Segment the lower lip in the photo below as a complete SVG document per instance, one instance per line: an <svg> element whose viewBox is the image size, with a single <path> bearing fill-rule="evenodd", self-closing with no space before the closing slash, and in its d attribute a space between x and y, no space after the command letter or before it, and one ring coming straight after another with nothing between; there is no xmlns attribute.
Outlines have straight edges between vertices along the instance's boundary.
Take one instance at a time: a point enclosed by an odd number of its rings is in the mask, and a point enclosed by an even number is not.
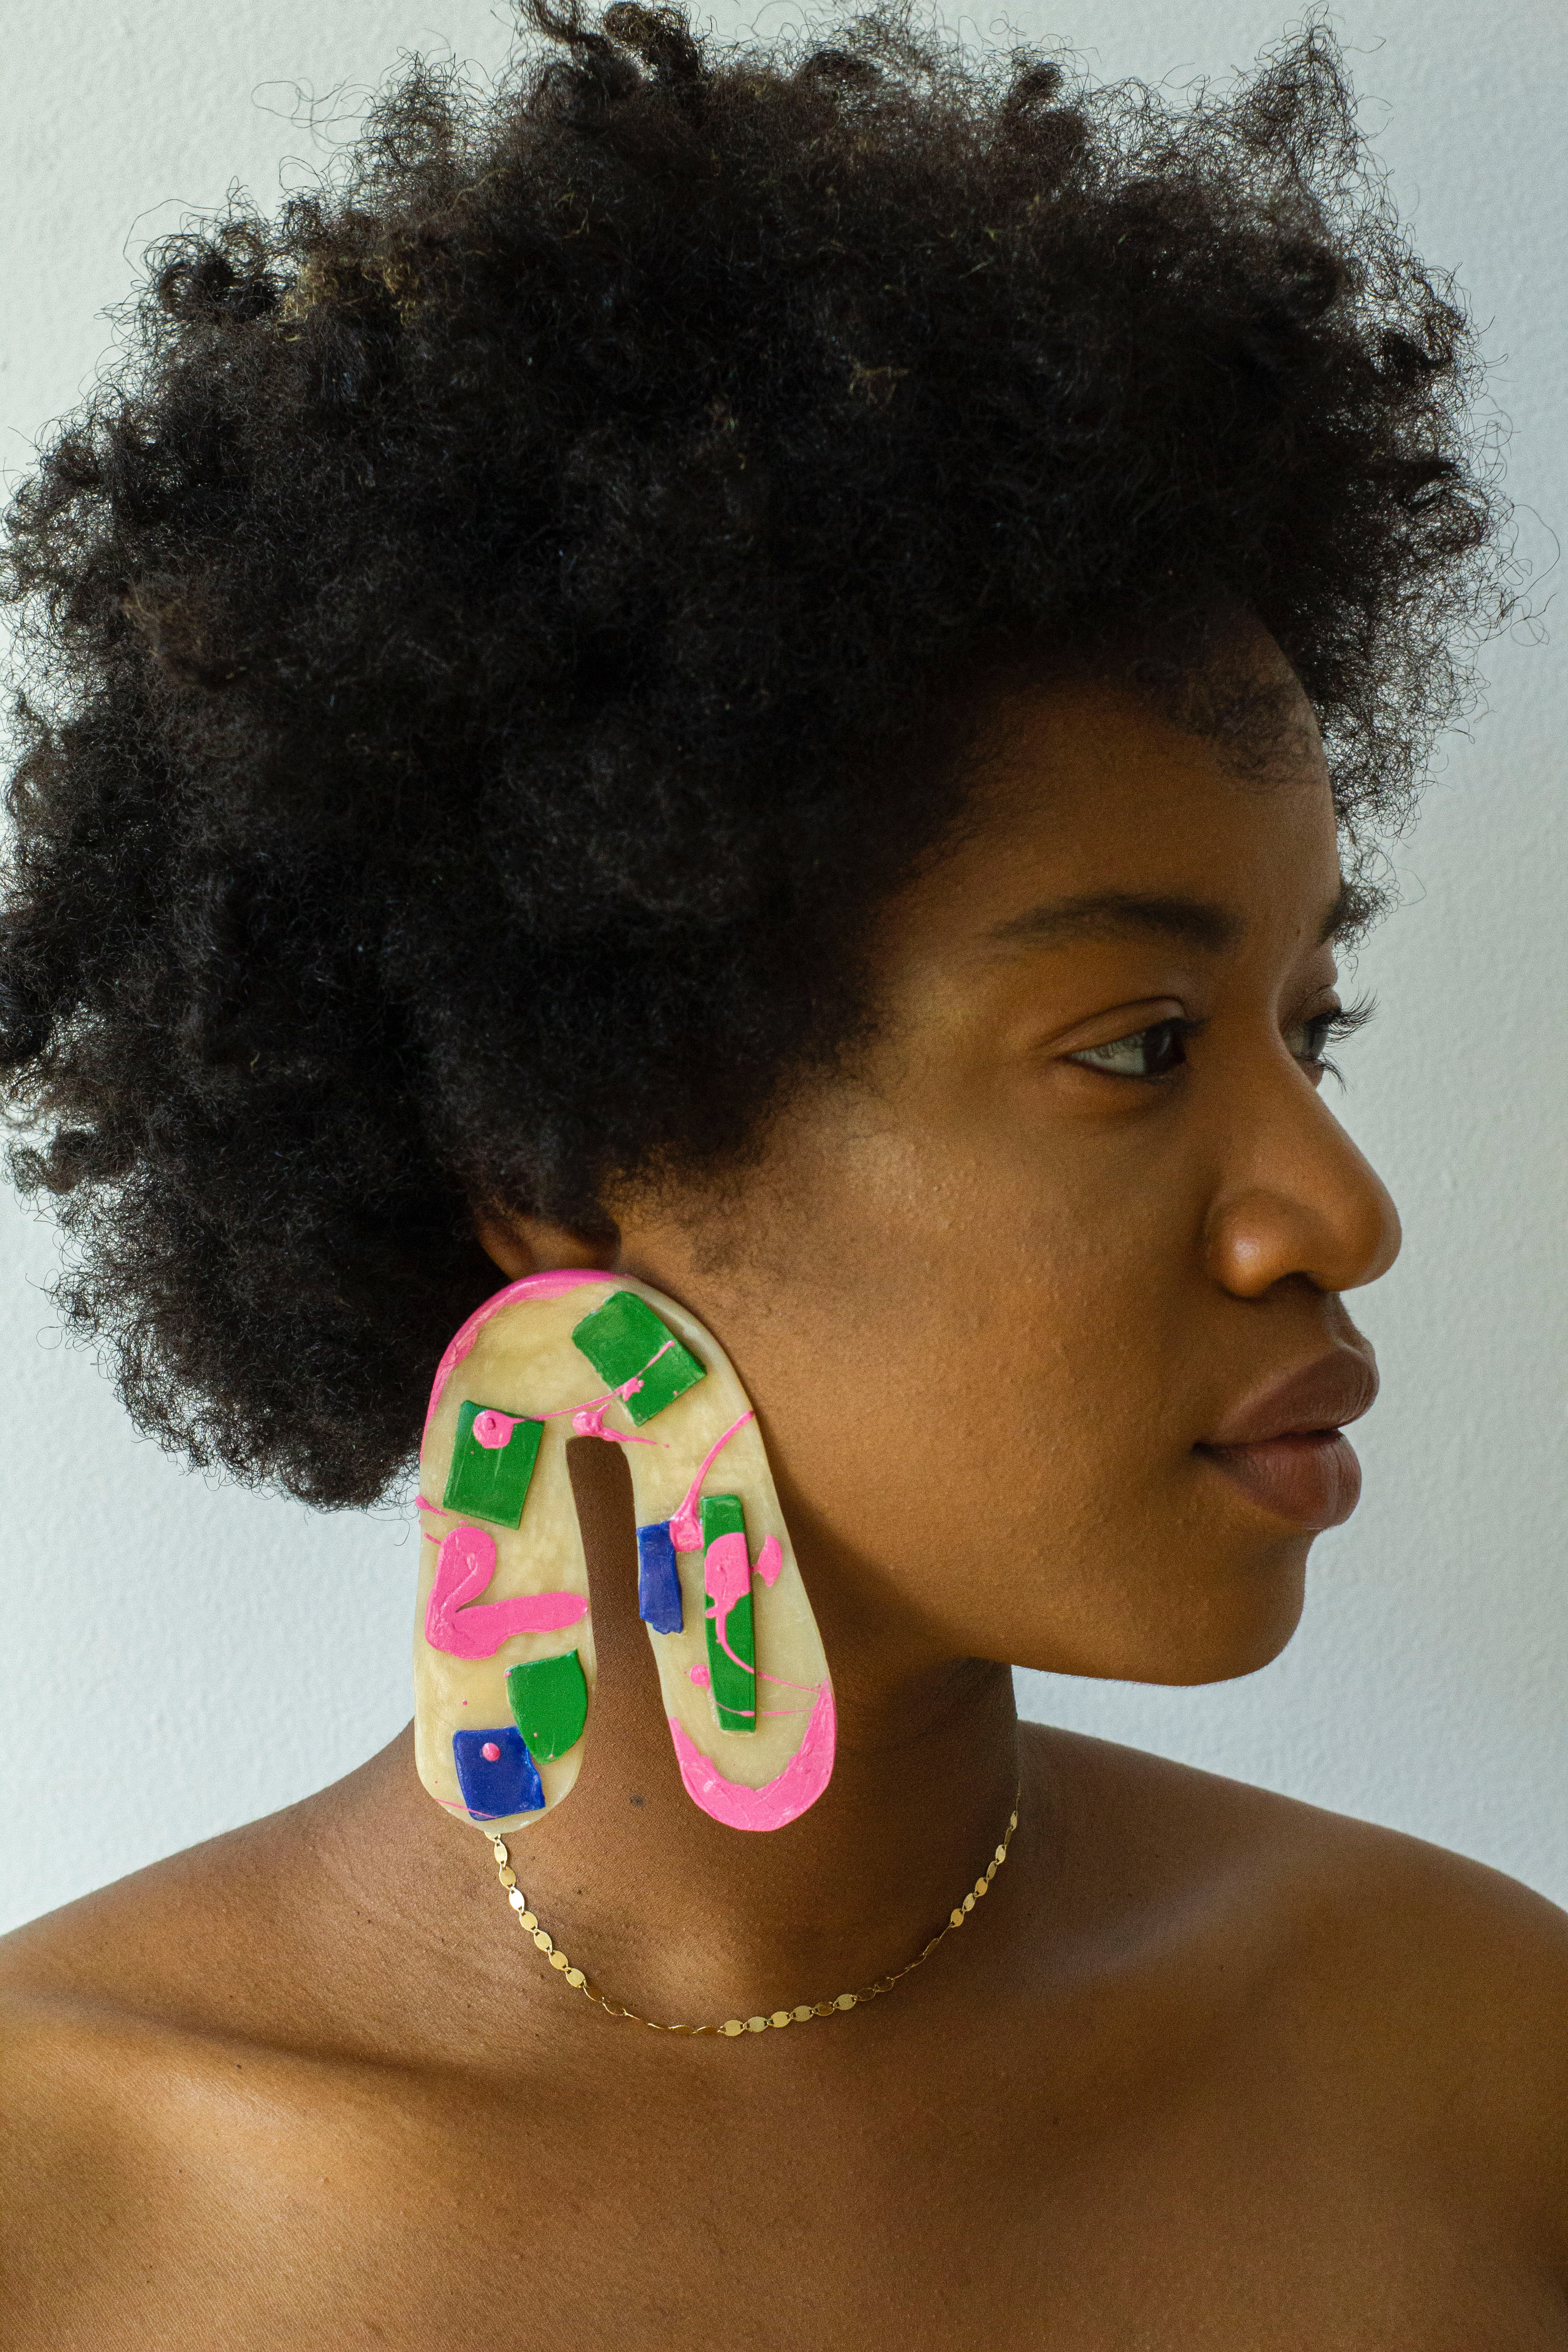
<svg viewBox="0 0 1568 2352"><path fill-rule="evenodd" d="M1361 1466L1353 1448L1340 1431L1292 1434L1260 1443L1226 1446L1199 1446L1196 1451L1236 1483L1256 1502L1279 1517L1316 1532L1342 1524L1355 1509L1361 1488Z"/></svg>

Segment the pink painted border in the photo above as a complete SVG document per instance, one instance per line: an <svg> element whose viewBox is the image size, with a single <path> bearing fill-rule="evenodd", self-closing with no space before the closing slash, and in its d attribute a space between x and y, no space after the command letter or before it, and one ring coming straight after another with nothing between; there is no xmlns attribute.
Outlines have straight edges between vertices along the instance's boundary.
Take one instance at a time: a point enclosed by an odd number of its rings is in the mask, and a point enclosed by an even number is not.
<svg viewBox="0 0 1568 2352"><path fill-rule="evenodd" d="M676 1717L668 1718L683 1783L689 1797L700 1808L724 1825L738 1830L771 1832L790 1822L809 1808L825 1790L833 1770L836 1744L836 1711L831 1689L821 1687L803 1740L794 1758L775 1779L756 1789L730 1781L700 1750Z"/></svg>
<svg viewBox="0 0 1568 2352"><path fill-rule="evenodd" d="M601 1270L555 1269L521 1279L496 1292L470 1315L447 1344L437 1369L424 1426L426 1433L447 1380L474 1345L480 1328L508 1304L525 1298L545 1300L566 1295L573 1289L595 1282L624 1283L624 1277Z"/></svg>

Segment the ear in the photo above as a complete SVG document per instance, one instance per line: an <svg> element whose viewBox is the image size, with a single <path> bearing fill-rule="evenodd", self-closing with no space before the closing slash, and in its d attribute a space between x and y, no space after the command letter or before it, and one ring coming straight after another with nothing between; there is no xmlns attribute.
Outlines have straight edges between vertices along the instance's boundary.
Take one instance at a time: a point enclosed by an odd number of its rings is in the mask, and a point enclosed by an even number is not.
<svg viewBox="0 0 1568 2352"><path fill-rule="evenodd" d="M567 1268L617 1268L619 1240L610 1226L596 1236L587 1236L549 1220L475 1210L472 1227L482 1248L502 1273L514 1281L545 1271Z"/></svg>

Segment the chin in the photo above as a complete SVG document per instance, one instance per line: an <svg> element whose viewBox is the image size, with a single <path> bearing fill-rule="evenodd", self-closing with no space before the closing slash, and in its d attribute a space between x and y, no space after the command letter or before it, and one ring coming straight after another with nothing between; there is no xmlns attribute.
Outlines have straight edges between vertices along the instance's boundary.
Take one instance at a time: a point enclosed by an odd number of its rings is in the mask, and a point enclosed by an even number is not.
<svg viewBox="0 0 1568 2352"><path fill-rule="evenodd" d="M1220 1583L1208 1575L1131 1606L1108 1604L1104 1628L1074 1627L1072 1638L1064 1643L1061 1628L1039 1627L1037 1638L1018 1646L1010 1663L1051 1673L1170 1686L1194 1686L1241 1678L1268 1665L1284 1651L1300 1623L1304 1601L1306 1556L1311 1538L1293 1537L1266 1559L1248 1562Z"/></svg>
<svg viewBox="0 0 1568 2352"><path fill-rule="evenodd" d="M1281 1655L1299 1626L1304 1603L1306 1540L1299 1541L1299 1557L1287 1565L1274 1564L1238 1591L1210 1601L1198 1626L1173 1627L1169 1647L1149 1660L1148 1671L1128 1677L1177 1687L1225 1682L1258 1672Z"/></svg>

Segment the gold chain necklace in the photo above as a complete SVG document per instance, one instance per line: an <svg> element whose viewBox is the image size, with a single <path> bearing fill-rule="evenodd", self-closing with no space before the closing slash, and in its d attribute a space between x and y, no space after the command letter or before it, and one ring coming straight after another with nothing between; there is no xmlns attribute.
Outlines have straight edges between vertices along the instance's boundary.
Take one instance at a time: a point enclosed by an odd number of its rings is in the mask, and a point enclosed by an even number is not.
<svg viewBox="0 0 1568 2352"><path fill-rule="evenodd" d="M889 1990L926 1960L947 1935L962 1927L1007 1857L1012 1835L1017 1827L1020 1784L1016 1792L1007 1829L986 1868L920 1954L904 1968L857 1991L841 1993L829 2000L706 2025L668 2024L645 2018L606 1995L558 1948L529 1906L510 1864L508 1847L499 1835L491 1840L500 1882L521 1927L566 1983L600 2005L607 2015L642 2024L655 2031L696 2036L713 2035L732 2038L845 2013Z"/></svg>

